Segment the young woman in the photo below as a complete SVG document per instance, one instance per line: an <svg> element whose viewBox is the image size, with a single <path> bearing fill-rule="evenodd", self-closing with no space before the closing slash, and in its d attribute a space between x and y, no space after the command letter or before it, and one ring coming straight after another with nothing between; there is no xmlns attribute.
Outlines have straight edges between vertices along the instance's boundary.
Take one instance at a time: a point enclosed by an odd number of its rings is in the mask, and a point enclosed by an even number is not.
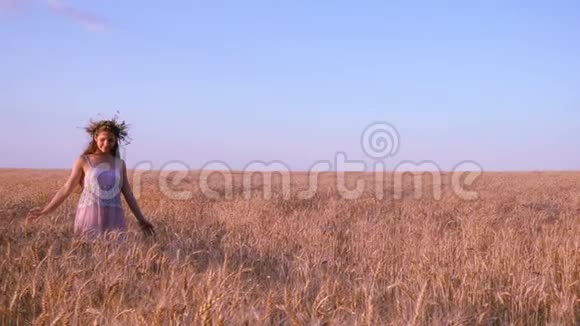
<svg viewBox="0 0 580 326"><path fill-rule="evenodd" d="M118 231L123 232L127 230L124 212L122 207L120 193L124 195L128 205L135 216L141 229L147 236L154 233L153 226L143 215L134 196L128 180L125 162L120 158L119 143L128 137L127 126L124 121L120 123L114 119L110 120L93 121L85 128L91 137L91 141L84 153L74 162L72 172L65 184L44 208L34 208L28 214L26 221L30 222L54 211L74 190L79 183L84 189L79 200L75 218L74 227L75 232L82 233L101 234L111 231Z"/></svg>

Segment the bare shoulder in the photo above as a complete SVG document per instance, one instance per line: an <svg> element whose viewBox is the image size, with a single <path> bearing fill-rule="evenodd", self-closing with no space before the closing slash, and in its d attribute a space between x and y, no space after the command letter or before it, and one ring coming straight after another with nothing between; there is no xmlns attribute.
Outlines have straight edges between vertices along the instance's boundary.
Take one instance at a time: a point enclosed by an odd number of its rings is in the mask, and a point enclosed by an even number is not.
<svg viewBox="0 0 580 326"><path fill-rule="evenodd" d="M79 155L75 160L74 164L72 165L75 167L83 167L86 162L84 157L82 156L84 155Z"/></svg>
<svg viewBox="0 0 580 326"><path fill-rule="evenodd" d="M73 165L73 170L77 170L82 171L86 170L86 166L87 164L85 158L82 156L84 155L79 155L75 160L74 164Z"/></svg>

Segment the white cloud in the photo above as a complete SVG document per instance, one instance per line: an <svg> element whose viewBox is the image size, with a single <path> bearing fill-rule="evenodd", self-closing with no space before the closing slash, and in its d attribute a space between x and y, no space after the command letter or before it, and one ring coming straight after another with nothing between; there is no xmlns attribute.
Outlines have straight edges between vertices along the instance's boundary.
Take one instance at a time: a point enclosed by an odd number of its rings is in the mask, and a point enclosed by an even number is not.
<svg viewBox="0 0 580 326"><path fill-rule="evenodd" d="M109 28L109 23L107 19L101 16L85 11L79 9L65 4L62 0L46 0L47 5L51 11L62 16L66 17L87 28L94 31L101 31L105 30Z"/></svg>

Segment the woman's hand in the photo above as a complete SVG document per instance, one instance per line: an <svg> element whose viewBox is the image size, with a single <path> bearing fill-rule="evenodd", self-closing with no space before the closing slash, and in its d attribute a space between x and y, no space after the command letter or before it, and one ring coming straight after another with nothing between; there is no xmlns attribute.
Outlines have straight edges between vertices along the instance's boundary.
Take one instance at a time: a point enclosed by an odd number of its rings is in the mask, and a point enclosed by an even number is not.
<svg viewBox="0 0 580 326"><path fill-rule="evenodd" d="M32 209L31 209L25 219L25 223L28 224L34 222L41 216L45 214L42 208L37 207Z"/></svg>
<svg viewBox="0 0 580 326"><path fill-rule="evenodd" d="M144 219L139 219L138 222L139 226L146 236L150 236L155 234L154 228L152 224L146 220Z"/></svg>

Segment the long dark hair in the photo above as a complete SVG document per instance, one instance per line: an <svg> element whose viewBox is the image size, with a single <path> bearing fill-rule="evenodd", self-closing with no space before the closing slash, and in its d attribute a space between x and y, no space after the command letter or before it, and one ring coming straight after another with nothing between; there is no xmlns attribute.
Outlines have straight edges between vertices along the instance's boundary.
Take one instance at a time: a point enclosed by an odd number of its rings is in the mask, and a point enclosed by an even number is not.
<svg viewBox="0 0 580 326"><path fill-rule="evenodd" d="M95 138L100 132L105 131L111 132L115 137L115 146L110 150L110 154L116 159L114 160L121 158L119 147L120 141L125 144L129 144L131 139L128 134L128 129L129 125L124 121L118 122L116 114L111 120L90 120L89 124L84 129L91 137L91 141L81 155L88 155L97 152L98 148ZM84 179L85 175L83 171L80 181L81 189L84 185Z"/></svg>

